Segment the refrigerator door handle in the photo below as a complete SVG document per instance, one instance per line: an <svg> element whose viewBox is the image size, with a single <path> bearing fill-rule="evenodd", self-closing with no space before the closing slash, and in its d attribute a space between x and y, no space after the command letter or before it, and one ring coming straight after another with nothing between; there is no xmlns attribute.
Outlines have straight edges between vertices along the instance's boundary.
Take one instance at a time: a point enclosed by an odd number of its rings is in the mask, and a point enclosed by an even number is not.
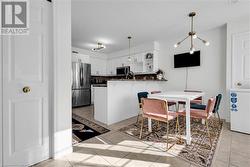
<svg viewBox="0 0 250 167"><path fill-rule="evenodd" d="M80 85L82 88L83 84L83 68L84 67L80 66Z"/></svg>

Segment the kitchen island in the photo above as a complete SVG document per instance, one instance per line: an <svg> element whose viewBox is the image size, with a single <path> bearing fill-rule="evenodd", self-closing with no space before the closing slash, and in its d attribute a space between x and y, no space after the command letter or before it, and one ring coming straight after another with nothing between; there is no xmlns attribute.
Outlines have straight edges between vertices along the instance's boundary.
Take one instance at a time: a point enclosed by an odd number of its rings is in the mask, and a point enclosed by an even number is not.
<svg viewBox="0 0 250 167"><path fill-rule="evenodd" d="M145 91L149 92L157 90L164 91L166 90L166 84L165 80L129 80L123 79L125 80L113 80L107 81L107 86L99 86L94 87L94 119L108 125L110 125L132 117L137 116L139 109L137 94L139 92Z"/></svg>

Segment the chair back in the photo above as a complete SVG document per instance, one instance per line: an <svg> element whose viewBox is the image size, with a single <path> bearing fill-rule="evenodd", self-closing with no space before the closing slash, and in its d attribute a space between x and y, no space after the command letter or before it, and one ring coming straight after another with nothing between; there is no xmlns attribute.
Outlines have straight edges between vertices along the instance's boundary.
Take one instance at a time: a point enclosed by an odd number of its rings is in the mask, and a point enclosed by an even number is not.
<svg viewBox="0 0 250 167"><path fill-rule="evenodd" d="M214 109L216 98L213 97L209 99L206 107L206 111L208 116L210 116Z"/></svg>
<svg viewBox="0 0 250 167"><path fill-rule="evenodd" d="M161 91L152 91L151 94L154 94L161 93Z"/></svg>
<svg viewBox="0 0 250 167"><path fill-rule="evenodd" d="M214 113L218 112L221 101L222 97L222 94L218 94L216 97L216 100L213 112Z"/></svg>
<svg viewBox="0 0 250 167"><path fill-rule="evenodd" d="M147 92L141 92L137 93L137 95L139 104L141 104L141 99L143 98L147 98L149 93Z"/></svg>
<svg viewBox="0 0 250 167"><path fill-rule="evenodd" d="M142 110L144 114L154 114L167 115L168 109L167 102L163 100L153 99L144 99L143 97L142 102Z"/></svg>

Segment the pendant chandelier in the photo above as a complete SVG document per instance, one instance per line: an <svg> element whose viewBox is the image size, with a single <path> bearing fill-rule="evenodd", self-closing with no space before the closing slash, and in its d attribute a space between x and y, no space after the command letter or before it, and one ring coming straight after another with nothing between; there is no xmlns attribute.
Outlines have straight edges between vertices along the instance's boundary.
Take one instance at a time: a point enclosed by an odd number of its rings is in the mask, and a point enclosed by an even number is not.
<svg viewBox="0 0 250 167"><path fill-rule="evenodd" d="M195 50L194 44L193 40L195 39L199 39L201 41L207 46L209 45L209 42L197 36L196 32L194 30L194 23L193 19L196 14L195 12L192 12L188 15L191 19L191 30L188 34L188 36L184 38L184 39L179 42L178 42L173 46L176 48L184 41L189 37L190 37L191 45L190 50L190 54L193 54Z"/></svg>
<svg viewBox="0 0 250 167"><path fill-rule="evenodd" d="M132 61L131 56L131 38L133 37L129 36L128 35L128 39L129 43L128 42L129 46L129 50L128 61L131 62Z"/></svg>

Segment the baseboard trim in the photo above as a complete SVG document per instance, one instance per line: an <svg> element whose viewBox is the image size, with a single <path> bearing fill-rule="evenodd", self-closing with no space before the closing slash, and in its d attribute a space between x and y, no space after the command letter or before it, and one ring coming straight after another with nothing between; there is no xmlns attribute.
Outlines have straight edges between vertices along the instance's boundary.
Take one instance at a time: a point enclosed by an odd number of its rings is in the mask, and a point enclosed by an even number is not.
<svg viewBox="0 0 250 167"><path fill-rule="evenodd" d="M52 158L52 159L56 159L60 158L65 155L69 154L73 152L73 147L68 147L70 148L67 148L55 153L54 154Z"/></svg>

